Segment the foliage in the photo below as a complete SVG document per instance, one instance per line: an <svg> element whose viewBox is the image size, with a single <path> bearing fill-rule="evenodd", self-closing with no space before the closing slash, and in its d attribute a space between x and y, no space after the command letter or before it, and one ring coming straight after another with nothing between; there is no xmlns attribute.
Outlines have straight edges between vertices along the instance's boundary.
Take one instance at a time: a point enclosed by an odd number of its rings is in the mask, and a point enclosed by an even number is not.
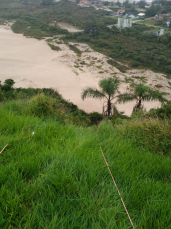
<svg viewBox="0 0 171 229"><path fill-rule="evenodd" d="M38 95L32 98L28 101L26 112L27 113L31 115L34 115L40 117L46 115L44 116L48 115L53 112L53 101L51 97L48 97L43 94L38 94Z"/></svg>
<svg viewBox="0 0 171 229"><path fill-rule="evenodd" d="M141 8L145 8L146 2L145 0L140 0L138 3L138 7Z"/></svg>
<svg viewBox="0 0 171 229"><path fill-rule="evenodd" d="M26 36L33 37L39 39L49 36L53 36L59 34L67 34L68 32L67 30L63 29L59 28L61 27L47 25L44 23L42 23L38 20L32 20L27 19L27 21L19 19L12 25L12 30L16 33L22 33Z"/></svg>
<svg viewBox="0 0 171 229"><path fill-rule="evenodd" d="M53 0L42 0L42 5L48 6L52 4L53 4Z"/></svg>
<svg viewBox="0 0 171 229"><path fill-rule="evenodd" d="M88 97L98 99L106 99L106 106L103 106L103 114L109 117L111 116L112 112L112 100L113 100L118 97L117 96L116 94L120 92L118 90L119 88L120 80L117 78L106 78L99 81L99 86L101 90L96 89L94 88L88 87L84 89L81 96L83 100Z"/></svg>
<svg viewBox="0 0 171 229"><path fill-rule="evenodd" d="M143 109L142 102L145 101L152 101L157 100L161 102L163 102L167 100L163 97L163 93L158 92L160 91L155 91L151 89L150 88L150 87L145 85L141 83L136 85L134 84L133 83L127 93L122 94L118 96L118 98L117 102L119 103L123 103L135 100L137 101L135 106L133 110L134 111L141 110Z"/></svg>
<svg viewBox="0 0 171 229"><path fill-rule="evenodd" d="M81 56L82 52L79 50L81 49L79 49L74 45L68 44L70 45L68 45L70 49L74 51L74 52L80 56Z"/></svg>
<svg viewBox="0 0 171 229"><path fill-rule="evenodd" d="M103 120L103 115L97 112L91 112L93 113L89 113L89 117L92 123L97 124L101 121Z"/></svg>
<svg viewBox="0 0 171 229"><path fill-rule="evenodd" d="M160 10L160 6L158 5L152 5L150 8L146 9L146 14L145 12L147 18L148 17L152 17L156 15L156 13L157 15Z"/></svg>
<svg viewBox="0 0 171 229"><path fill-rule="evenodd" d="M15 32L23 33L27 36L32 36L37 38L41 38L47 36L53 36L57 34L66 34L67 31L57 26L58 22L65 22L83 28L86 23L95 23L106 25L113 24L114 20L103 16L107 14L107 12L100 10L99 12L92 7L89 8L85 7L81 7L76 4L69 1L63 1L55 2L51 5L46 6L46 7L42 5L42 1L39 1L39 5L37 2L31 2L26 5L24 5L18 2L15 8L11 3L6 3L5 5L0 2L0 9L1 17L8 20L16 20L12 27ZM13 11L9 10L13 6ZM55 20L57 22L53 25ZM49 1L51 0L46 0Z"/></svg>
<svg viewBox="0 0 171 229"><path fill-rule="evenodd" d="M17 114L26 115L30 114L35 116L40 117L45 120L50 118L51 119L60 121L62 123L73 123L76 125L81 125L86 126L92 124L88 114L83 111L78 109L78 107L71 102L64 100L58 92L51 89L44 88L42 89L26 88L28 89L22 88L16 88L4 93L0 88L0 102L11 101L7 103L10 109L14 110Z"/></svg>
<svg viewBox="0 0 171 229"><path fill-rule="evenodd" d="M131 138L134 144L139 147L145 148L146 150L150 150L150 152L159 154L169 156L171 155L171 143L170 120L166 120L162 122L161 120L155 119L140 118L136 118L131 121L130 120L125 122L122 126L116 127L121 129L118 130L121 131L123 136L126 138Z"/></svg>
<svg viewBox="0 0 171 229"><path fill-rule="evenodd" d="M105 156L125 203L127 207L135 228L169 228L171 219L170 210L171 206L170 191L171 186L170 181L170 170L171 164L169 144L170 140L170 124L158 122L157 120L144 120L144 123L137 120L130 122L124 120L123 124L113 126L110 121L101 123L96 132L94 127L84 128L67 124L63 125L59 122L52 120L48 120L42 121L40 118L23 115L16 115L13 110L7 110L7 104L0 105L0 147L1 149L8 143L7 147L0 156L1 169L0 172L0 184L1 188L0 197L0 226L5 229L10 227L17 228L77 228L97 228L126 229L131 228L129 220L122 204L101 154L99 143L105 155Z"/></svg>
<svg viewBox="0 0 171 229"><path fill-rule="evenodd" d="M171 42L171 35L157 37L151 32L149 31L155 28L138 24L139 25L134 24L131 28L124 29L120 32L114 25L111 29L106 26L111 25L116 23L116 18L106 17L107 12L101 10L97 11L92 7L81 7L71 2L61 1L45 7L41 3L41 1L37 1L33 2L29 1L27 5L18 2L12 5L11 1L1 3L0 11L2 20L8 19L15 20L15 22L12 27L15 32L20 33L24 33L24 35L34 37L39 39L59 34L65 34L65 41L88 42L92 48L99 52L103 53L113 59L124 62L130 66L135 67L147 68L167 74L167 78L171 76L171 56L170 52ZM58 27L58 22L64 22L69 23L75 26L78 26L84 30L84 33L76 33L70 34L65 30ZM117 65L118 69L124 71L123 67L121 65ZM169 7L169 1L163 5ZM152 8L159 9L154 4L150 9ZM15 5L12 11L9 9Z"/></svg>
<svg viewBox="0 0 171 229"><path fill-rule="evenodd" d="M120 8L121 6L122 5L120 1L118 0L116 4L116 6L117 4Z"/></svg>
<svg viewBox="0 0 171 229"><path fill-rule="evenodd" d="M119 63L112 59L108 59L110 60L107 60L108 64L109 64L115 67L121 71L121 72L125 73L127 69L128 71L129 68L124 65L119 64Z"/></svg>
<svg viewBox="0 0 171 229"><path fill-rule="evenodd" d="M90 25L88 32L92 30L92 32L72 34L66 37L67 40L75 40L78 42L88 42L91 46L95 50L104 54L112 58L115 63L113 65L123 72L126 70L125 66L118 64L116 64L116 60L123 62L130 66L135 67L148 68L154 71L165 72L170 78L171 70L170 66L171 64L171 56L170 52L171 42L171 35L158 37L151 32L152 27L148 27L140 24L134 25L130 28L125 28L124 30L120 31L114 26L110 29L106 27L98 26L94 24L92 28Z"/></svg>
<svg viewBox="0 0 171 229"><path fill-rule="evenodd" d="M60 51L61 50L60 47L57 46L49 43L48 44L51 48L52 50L56 51Z"/></svg>
<svg viewBox="0 0 171 229"><path fill-rule="evenodd" d="M14 80L10 79L6 79L2 85L0 83L0 89L5 92L7 92L12 91L13 87L14 83L15 84Z"/></svg>
<svg viewBox="0 0 171 229"><path fill-rule="evenodd" d="M149 112L149 116L152 117L157 117L161 119L163 119L167 118L171 119L171 101L167 101L167 103L162 104L161 108L153 109L152 108Z"/></svg>
<svg viewBox="0 0 171 229"><path fill-rule="evenodd" d="M128 1L130 0L126 0L123 2L123 6L128 9L132 7L132 4Z"/></svg>

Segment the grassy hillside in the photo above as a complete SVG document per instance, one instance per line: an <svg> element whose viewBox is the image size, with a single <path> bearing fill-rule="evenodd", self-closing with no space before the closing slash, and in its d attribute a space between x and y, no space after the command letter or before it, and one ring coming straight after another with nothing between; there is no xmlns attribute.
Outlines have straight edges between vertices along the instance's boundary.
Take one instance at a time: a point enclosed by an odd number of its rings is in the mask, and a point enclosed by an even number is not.
<svg viewBox="0 0 171 229"><path fill-rule="evenodd" d="M0 105L0 150L7 144L7 148L0 155L0 185L1 189L0 196L0 228L86 228L122 228L126 229L131 228L131 226L112 181L100 151L99 143L100 143L127 207L135 227L136 228L159 229L170 228L171 222L170 207L171 209L171 199L170 195L171 187L171 175L170 170L171 166L170 149L170 145L171 139L169 130L170 126L168 122L153 120L150 119L146 120L134 119L130 121L124 120L120 123L114 125L110 122L103 121L98 127L88 127L76 126L58 121L51 117L45 119L41 117L37 117L32 113L26 115L23 110L22 103L18 101L15 107L13 102L7 102ZM157 145L157 140L166 143L164 149L159 145L154 151L150 144ZM166 137L161 141L160 138L164 132ZM153 132L153 138L146 139ZM17 109L20 103L20 113ZM140 137L143 132L142 139Z"/></svg>

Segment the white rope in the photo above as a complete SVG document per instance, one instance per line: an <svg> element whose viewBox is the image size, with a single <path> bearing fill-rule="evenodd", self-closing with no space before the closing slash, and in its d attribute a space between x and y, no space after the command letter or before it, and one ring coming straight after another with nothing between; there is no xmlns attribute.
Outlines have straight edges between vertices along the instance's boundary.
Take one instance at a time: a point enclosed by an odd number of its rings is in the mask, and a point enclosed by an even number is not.
<svg viewBox="0 0 171 229"><path fill-rule="evenodd" d="M7 146L9 144L6 144L2 150L1 149L0 154L2 153Z"/></svg>
<svg viewBox="0 0 171 229"><path fill-rule="evenodd" d="M108 163L105 157L101 147L99 142L100 149L103 156L104 160L106 164L110 174L114 184L116 188L122 203L126 212L130 222L133 228L134 228L134 226L130 216L127 209L122 197L121 196L121 195L118 188L113 176L108 164Z"/></svg>

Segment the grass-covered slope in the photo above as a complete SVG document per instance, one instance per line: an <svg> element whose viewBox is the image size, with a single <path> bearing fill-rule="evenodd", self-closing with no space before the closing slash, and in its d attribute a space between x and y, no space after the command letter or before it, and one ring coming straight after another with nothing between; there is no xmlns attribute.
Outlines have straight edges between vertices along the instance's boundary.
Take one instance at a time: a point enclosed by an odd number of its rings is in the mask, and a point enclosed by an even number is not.
<svg viewBox="0 0 171 229"><path fill-rule="evenodd" d="M134 224L135 228L159 229L170 228L171 222L171 216L170 212L171 204L171 183L170 176L171 160L168 152L167 157L161 154L157 154L147 147L142 147L135 143L136 133L131 129L132 134L125 135L130 125L124 123L126 130L121 124L114 127L111 123L102 122L96 130L94 127L82 127L66 124L62 124L58 121L48 119L44 120L40 118L31 116L20 115L10 109L8 103L0 106L0 150L7 144L7 148L0 155L0 228L39 228L44 229L55 228L120 228L125 229L132 228L115 188L100 151L99 142L105 154L122 196L124 200Z"/></svg>

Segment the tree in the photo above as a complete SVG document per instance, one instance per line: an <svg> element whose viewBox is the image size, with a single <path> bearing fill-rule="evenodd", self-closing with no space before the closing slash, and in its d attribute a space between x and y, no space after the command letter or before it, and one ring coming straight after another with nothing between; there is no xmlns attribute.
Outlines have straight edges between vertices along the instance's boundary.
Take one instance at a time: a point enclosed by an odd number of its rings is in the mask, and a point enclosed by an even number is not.
<svg viewBox="0 0 171 229"><path fill-rule="evenodd" d="M12 90L13 89L13 85L15 84L14 80L10 79L6 79L3 84L2 86L0 83L0 86L1 90L6 92Z"/></svg>
<svg viewBox="0 0 171 229"><path fill-rule="evenodd" d="M151 6L150 8L146 9L146 14L145 12L146 16L147 17L152 17L156 15L156 13L157 15L160 10L160 5L155 5L157 6Z"/></svg>
<svg viewBox="0 0 171 229"><path fill-rule="evenodd" d="M126 0L123 2L123 6L128 9L131 8L132 5L131 4L129 1L130 0Z"/></svg>
<svg viewBox="0 0 171 229"><path fill-rule="evenodd" d="M120 0L118 0L116 4L116 6L117 4L120 8L122 4L118 1Z"/></svg>
<svg viewBox="0 0 171 229"><path fill-rule="evenodd" d="M107 1L103 2L104 7L105 6L108 6L110 3Z"/></svg>
<svg viewBox="0 0 171 229"><path fill-rule="evenodd" d="M141 8L145 8L146 3L145 0L140 0L138 3L138 7Z"/></svg>
<svg viewBox="0 0 171 229"><path fill-rule="evenodd" d="M53 4L53 0L42 0L42 5L48 6L52 4Z"/></svg>
<svg viewBox="0 0 171 229"><path fill-rule="evenodd" d="M99 81L99 86L101 90L99 90L95 88L88 87L84 89L81 96L83 100L88 97L97 99L101 99L100 100L104 98L108 101L107 102L103 107L103 114L109 117L112 115L112 108L114 108L115 107L113 103L112 102L118 95L115 94L119 94L119 90L120 80L117 78L106 78Z"/></svg>
<svg viewBox="0 0 171 229"><path fill-rule="evenodd" d="M118 96L118 98L117 102L120 103L125 103L131 101L136 100L136 104L133 109L133 112L135 112L139 110L143 110L142 100L143 101L153 101L157 100L161 102L167 101L166 100L163 96L163 94L158 91L151 90L150 87L147 86L141 83L136 85L135 84L131 85L131 88L129 92L127 93L122 94Z"/></svg>

